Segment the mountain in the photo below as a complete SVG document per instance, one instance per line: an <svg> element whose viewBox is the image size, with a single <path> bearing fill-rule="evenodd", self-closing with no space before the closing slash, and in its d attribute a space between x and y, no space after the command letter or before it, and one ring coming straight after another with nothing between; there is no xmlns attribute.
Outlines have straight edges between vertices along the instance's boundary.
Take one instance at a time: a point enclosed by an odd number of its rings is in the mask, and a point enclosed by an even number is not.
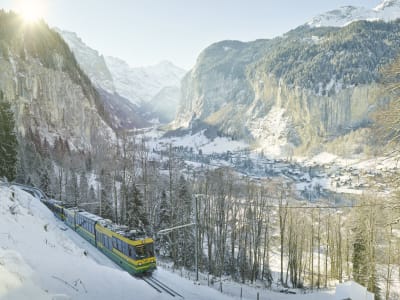
<svg viewBox="0 0 400 300"><path fill-rule="evenodd" d="M125 61L114 57L106 57L106 63L114 79L114 82L117 92L137 105L148 102L165 87L180 87L180 82L186 71L180 68L167 61L160 62L160 63L153 66L133 68L128 65Z"/></svg>
<svg viewBox="0 0 400 300"><path fill-rule="evenodd" d="M149 101L143 105L143 109L146 114L152 119L156 120L161 123L169 123L174 120L177 112L177 108L179 103L180 93L180 89L175 86L169 86L162 89Z"/></svg>
<svg viewBox="0 0 400 300"><path fill-rule="evenodd" d="M163 120L171 120L170 111L176 111L177 107L178 98L171 98L176 96L179 97L178 93L171 93L165 92L180 88L180 82L186 71L178 67L167 61L163 61L153 66L133 68L129 66L126 62L118 58L112 57L105 57L85 44L75 33L56 29L65 40L75 55L79 64L89 77L96 87L108 93L109 97L115 94L114 103L122 98L129 100L131 104L128 110L133 111L137 118L141 112L143 118L147 118ZM121 119L121 124L136 124L141 127L145 126L144 122L126 116L119 115L114 117ZM169 107L166 111L158 108L153 108L150 104L156 95L159 102ZM127 106L125 99L121 105ZM165 88L172 88L167 90L160 92ZM162 98L164 94L166 98ZM164 111L167 115L163 115Z"/></svg>
<svg viewBox="0 0 400 300"><path fill-rule="evenodd" d="M107 112L105 111L98 93L86 75L80 68L74 56L60 35L52 30L43 22L26 26L19 16L11 12L0 11L0 88L5 100L11 103L18 131L23 136L30 131L36 131L51 144L57 139L61 138L69 141L70 147L77 149L86 149L90 148L96 136L114 136L111 121Z"/></svg>
<svg viewBox="0 0 400 300"><path fill-rule="evenodd" d="M385 0L373 9L369 9L360 7L349 6L345 6L335 10L330 11L315 17L309 22L307 24L312 27L324 27L328 26L341 27L349 24L352 22L362 20L369 20L371 21L376 20L391 21L395 20L400 17L400 0Z"/></svg>
<svg viewBox="0 0 400 300"><path fill-rule="evenodd" d="M55 28L55 29L63 38L73 52L78 62L81 67L89 77L92 82L95 86L99 87L111 93L115 93L115 89L113 79L111 74L106 64L104 57L98 53L98 51L86 46L82 40L77 34L73 32L65 31Z"/></svg>
<svg viewBox="0 0 400 300"><path fill-rule="evenodd" d="M142 118L139 107L117 93L114 84L114 80L108 68L104 57L95 50L89 47L78 37L76 33L61 30L56 28L55 30L62 36L73 52L80 66L85 72L96 89L100 97L99 99L110 117L112 127L115 129L129 129L146 127L150 124Z"/></svg>
<svg viewBox="0 0 400 300"><path fill-rule="evenodd" d="M139 108L133 104L127 99L121 96L117 93L112 93L99 87L97 87L98 94L100 95L100 99L105 109L109 115L111 120L112 127L117 130L141 128L147 127L151 124L143 116L140 112Z"/></svg>
<svg viewBox="0 0 400 300"><path fill-rule="evenodd" d="M174 122L174 128L189 128L199 121L214 127L224 134L237 138L245 138L264 151L280 155L289 155L295 151L317 152L323 150L326 143L330 143L355 131L369 128L373 111L387 100L379 94L379 70L395 58L400 50L400 22L393 23L358 21L344 27L312 27L305 25L289 32L283 36L268 40L257 40L253 42L224 41L213 44L201 53L194 68L186 75L182 82L182 94L177 117Z"/></svg>

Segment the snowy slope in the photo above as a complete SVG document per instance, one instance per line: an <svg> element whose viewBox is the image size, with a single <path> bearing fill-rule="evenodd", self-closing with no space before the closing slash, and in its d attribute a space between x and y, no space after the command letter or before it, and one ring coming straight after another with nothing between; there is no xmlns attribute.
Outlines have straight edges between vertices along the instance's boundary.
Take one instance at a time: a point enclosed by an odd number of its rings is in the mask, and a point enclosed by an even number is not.
<svg viewBox="0 0 400 300"><path fill-rule="evenodd" d="M51 212L40 202L26 193L17 189L0 186L0 299L34 300L39 299L105 299L172 299L168 294L160 294L143 281L131 276L126 272L121 270L93 247L55 218ZM214 290L200 286L194 286L192 282L181 278L171 273L158 269L155 274L160 278L167 279L174 285L174 289L185 295L189 295L186 299L231 299ZM88 255L83 254L86 249Z"/></svg>
<svg viewBox="0 0 400 300"><path fill-rule="evenodd" d="M355 21L362 20L378 20L391 21L396 19L400 17L400 0L383 0L379 5L372 9L364 8L363 7L345 6L335 10L330 11L315 17L309 22L307 24L312 27L322 27L327 26L340 27L345 26L350 23Z"/></svg>
<svg viewBox="0 0 400 300"><path fill-rule="evenodd" d="M15 187L10 188L0 181L0 299L9 300L44 300L91 299L102 300L117 299L121 300L142 299L173 299L169 294L158 292L141 280L131 276L116 265L95 248L70 229L66 227L64 223L56 219L50 211L37 199ZM352 299L368 300L365 296L365 288L359 287L360 293L354 293L353 284L345 284L336 291L329 290L308 294L301 294L293 295L274 292L264 288L251 287L228 281L224 281L224 294L217 291L218 285L211 289L204 285L194 285L192 281L183 278L159 267L153 275L179 293L186 299L239 299L240 292L243 288L243 299L256 299L258 292L261 299L293 300L339 300L353 293Z"/></svg>

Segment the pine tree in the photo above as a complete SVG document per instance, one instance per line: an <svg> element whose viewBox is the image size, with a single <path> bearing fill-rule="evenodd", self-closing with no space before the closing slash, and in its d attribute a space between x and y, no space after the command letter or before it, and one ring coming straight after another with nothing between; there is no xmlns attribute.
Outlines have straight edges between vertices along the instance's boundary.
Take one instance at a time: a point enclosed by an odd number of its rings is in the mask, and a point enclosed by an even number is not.
<svg viewBox="0 0 400 300"><path fill-rule="evenodd" d="M68 183L66 187L67 200L72 204L77 207L79 206L79 188L76 173L74 170L71 170L70 173L71 175L68 181Z"/></svg>
<svg viewBox="0 0 400 300"><path fill-rule="evenodd" d="M192 265L195 246L194 232L192 226L189 226L178 230L177 247L178 254L176 263L189 267ZM188 224L192 223L192 198L188 186L186 179L181 175L178 181L177 192L177 224Z"/></svg>
<svg viewBox="0 0 400 300"><path fill-rule="evenodd" d="M89 191L88 192L88 196L87 198L89 203L87 207L89 211L94 213L98 213L98 206L99 206L97 202L96 201L97 199L95 191L93 185L90 185Z"/></svg>
<svg viewBox="0 0 400 300"><path fill-rule="evenodd" d="M167 198L166 192L164 189L161 194L159 213L159 217L157 221L156 228L157 232L163 229L170 228L172 226L171 221L171 206ZM157 242L158 250L161 255L169 257L170 255L170 235L166 234L159 237Z"/></svg>
<svg viewBox="0 0 400 300"><path fill-rule="evenodd" d="M13 114L11 110L11 105L7 102L3 100L3 94L0 90L0 177L6 177L10 181L14 180L16 176L17 154L17 148L18 144L15 132L15 123Z"/></svg>
<svg viewBox="0 0 400 300"><path fill-rule="evenodd" d="M84 171L83 170L80 174L79 181L79 201L80 203L84 203L93 201L94 200L88 201L88 197L89 187L88 180L86 176L86 172Z"/></svg>
<svg viewBox="0 0 400 300"><path fill-rule="evenodd" d="M105 169L102 169L100 173L101 190L100 191L100 216L104 218L112 220L113 216L112 199L112 184L111 175L109 171Z"/></svg>
<svg viewBox="0 0 400 300"><path fill-rule="evenodd" d="M134 228L141 228L149 225L148 219L144 209L143 203L141 199L141 194L136 185L132 185L129 190L127 205L127 221L126 221L128 226Z"/></svg>
<svg viewBox="0 0 400 300"><path fill-rule="evenodd" d="M51 193L51 180L50 176L49 171L51 167L51 162L47 159L46 159L44 164L41 168L40 173L40 188L46 195L50 195Z"/></svg>

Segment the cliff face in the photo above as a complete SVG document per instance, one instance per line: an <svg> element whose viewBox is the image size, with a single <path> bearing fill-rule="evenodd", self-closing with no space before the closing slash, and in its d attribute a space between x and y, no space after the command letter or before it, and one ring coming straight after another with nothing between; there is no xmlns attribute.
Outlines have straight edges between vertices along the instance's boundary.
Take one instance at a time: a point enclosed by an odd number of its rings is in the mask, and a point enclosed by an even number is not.
<svg viewBox="0 0 400 300"><path fill-rule="evenodd" d="M85 74L81 71L68 47L59 35L48 28L46 24L24 25L15 14L0 12L0 90L4 93L4 98L12 103L18 130L23 136L28 128L36 130L50 142L57 137L67 139L72 147L80 149L86 149L90 147L95 136L111 136L115 135L107 123L108 117L105 113L98 95Z"/></svg>
<svg viewBox="0 0 400 300"><path fill-rule="evenodd" d="M161 122L169 122L175 118L179 94L175 92L180 89L180 81L186 72L168 61L163 61L156 65L145 67L139 67L135 68L131 67L123 60L113 57L104 57L98 53L98 51L89 47L75 33L56 29L65 40L74 54L81 68L83 69L102 96L103 102L113 120L113 126L118 129L128 129L145 127L149 125L148 121L157 119Z"/></svg>
<svg viewBox="0 0 400 300"><path fill-rule="evenodd" d="M100 88L112 94L116 92L112 76L106 64L105 58L101 55L95 50L85 45L81 38L77 34L73 32L63 31L59 29L55 29L63 38L73 52L80 66L89 77L92 82L95 86Z"/></svg>
<svg viewBox="0 0 400 300"><path fill-rule="evenodd" d="M178 115L174 123L174 127L188 127L194 120L198 119L216 127L224 133L233 136L247 139L267 151L281 154L286 147L307 149L350 132L370 125L372 113L383 102L387 101L379 92L380 69L394 59L398 54L400 49L399 34L400 24L396 22L392 23L360 21L343 28L312 28L308 26L302 26L278 38L247 43L225 41L212 45L201 54L195 67L185 77L182 84L182 95Z"/></svg>

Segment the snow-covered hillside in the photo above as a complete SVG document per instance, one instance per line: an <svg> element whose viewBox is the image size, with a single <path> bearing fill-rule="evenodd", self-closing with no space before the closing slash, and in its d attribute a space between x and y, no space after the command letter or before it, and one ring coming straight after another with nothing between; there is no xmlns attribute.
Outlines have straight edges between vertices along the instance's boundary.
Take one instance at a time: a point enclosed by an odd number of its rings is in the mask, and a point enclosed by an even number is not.
<svg viewBox="0 0 400 300"><path fill-rule="evenodd" d="M0 182L0 299L11 300L44 300L91 299L102 300L117 299L121 300L142 299L173 299L168 293L159 293L140 278L133 277L121 269L90 244L56 218L39 200L24 192L17 187ZM186 299L238 299L242 289L244 299L256 299L259 292L261 299L296 300L316 300L329 299L336 300L352 294L352 299L368 300L365 296L365 288L352 283L345 284L336 290L322 291L317 293L292 295L283 293L273 292L269 290L246 286L231 282L224 282L224 293L208 287L200 280L203 285L196 285L191 281L163 269L159 267L153 275L179 293Z"/></svg>
<svg viewBox="0 0 400 300"><path fill-rule="evenodd" d="M400 0L383 0L379 5L372 9L364 8L363 7L345 6L335 10L330 11L315 17L309 22L307 24L312 27L321 27L328 26L341 27L346 25L352 22L360 20L378 20L391 21L396 19L400 17Z"/></svg>
<svg viewBox="0 0 400 300"><path fill-rule="evenodd" d="M159 293L142 280L131 276L113 263L104 255L57 219L53 215L40 201L15 187L8 188L0 183L0 299L20 300L71 299L94 299L99 300L120 299L172 299L167 293ZM189 299L231 299L212 289L202 286L196 286L191 282L159 268L155 273L158 278Z"/></svg>

